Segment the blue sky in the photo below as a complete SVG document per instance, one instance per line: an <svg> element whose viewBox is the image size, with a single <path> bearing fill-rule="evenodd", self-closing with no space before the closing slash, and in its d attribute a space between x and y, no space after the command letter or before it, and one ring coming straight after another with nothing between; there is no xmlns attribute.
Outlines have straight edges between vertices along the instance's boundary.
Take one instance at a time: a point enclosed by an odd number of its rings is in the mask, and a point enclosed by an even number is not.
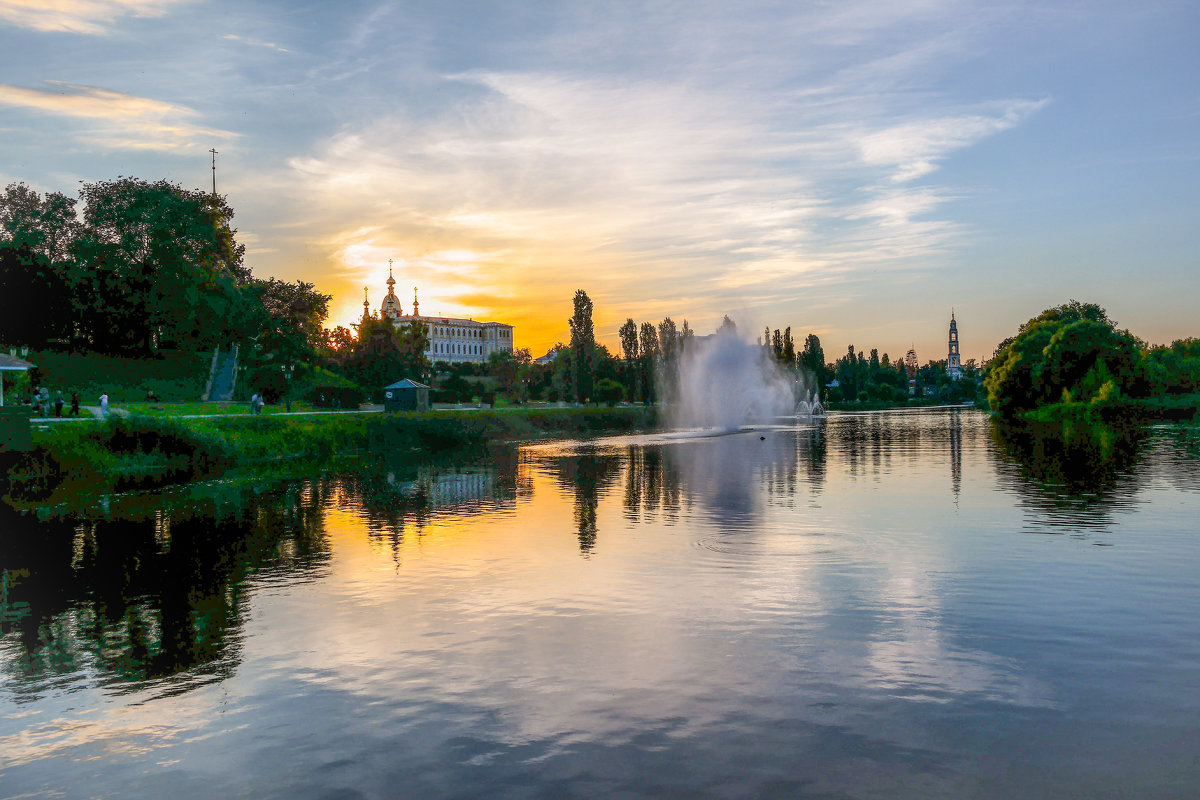
<svg viewBox="0 0 1200 800"><path fill-rule="evenodd" d="M950 308L958 315L965 357L981 357L1041 308L1075 298L1100 302L1120 323L1153 342L1196 334L1200 232L1200 5L1193 3L1020 3L918 2L756 3L212 3L181 0L0 0L0 124L4 145L0 179L73 194L79 182L129 175L208 186L210 147L218 149L218 191L228 195L256 274L310 280L334 295L332 323L350 323L360 312L364 284L377 305L391 257L400 287L420 286L423 312L514 321L518 344L539 352L566 336L571 294L584 287L596 303L597 333L612 346L622 320L685 319L703 333L728 312L750 330L791 325L798 335L818 332L831 358L850 344L900 354L914 343L921 359L943 356Z"/></svg>

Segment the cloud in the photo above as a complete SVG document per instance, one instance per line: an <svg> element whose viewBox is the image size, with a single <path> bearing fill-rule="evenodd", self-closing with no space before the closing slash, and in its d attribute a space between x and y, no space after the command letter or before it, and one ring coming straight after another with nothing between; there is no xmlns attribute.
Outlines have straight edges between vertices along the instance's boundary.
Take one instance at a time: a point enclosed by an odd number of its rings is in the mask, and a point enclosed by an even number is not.
<svg viewBox="0 0 1200 800"><path fill-rule="evenodd" d="M731 12L719 4L702 5L687 20L652 8L600 17L579 7L537 30L455 45L473 58L442 59L437 20L395 18L389 22L412 33L402 79L372 89L373 103L338 121L337 130L288 162L289 174L272 176L273 196L293 197L308 251L345 279L381 287L388 257L420 288L427 307L461 304L539 329L547 344L564 335L564 317L544 303L585 287L596 303L597 328L614 327L630 313L688 318L698 329L735 309L751 318L799 304L817 307L878 290L879 279L928 275L972 235L947 209L967 191L935 183L936 170L952 155L1025 121L1047 102L1018 98L961 99L935 91L938 72L973 56L974 17L953 3L935 0L915 10L896 2L875 13L769 7ZM363 50L371 51L379 34L359 24ZM472 253L468 260L446 259L453 249ZM437 63L454 63L459 69L436 71Z"/></svg>
<svg viewBox="0 0 1200 800"><path fill-rule="evenodd" d="M189 119L198 115L195 110L179 105L95 87L47 81L54 89L36 89L0 84L0 104L29 109L44 113L99 122L76 131L76 137L93 144L114 149L187 150L202 142L236 137L234 133L192 124Z"/></svg>
<svg viewBox="0 0 1200 800"><path fill-rule="evenodd" d="M892 168L891 182L904 183L923 176L935 170L938 161L954 151L964 148L989 135L1014 127L1048 104L1047 99L1037 101L1013 100L991 106L976 113L911 121L863 134L858 141L862 158L866 164Z"/></svg>
<svg viewBox="0 0 1200 800"><path fill-rule="evenodd" d="M137 17L155 17L163 15L167 7L187 0L0 0L0 19L12 25L47 32L63 32L95 35L108 33L108 27L119 18L131 15Z"/></svg>
<svg viewBox="0 0 1200 800"><path fill-rule="evenodd" d="M260 47L271 49L284 53L290 52L288 49L274 43L247 37L240 36L235 34L227 34L220 37L226 40L237 41L251 46Z"/></svg>

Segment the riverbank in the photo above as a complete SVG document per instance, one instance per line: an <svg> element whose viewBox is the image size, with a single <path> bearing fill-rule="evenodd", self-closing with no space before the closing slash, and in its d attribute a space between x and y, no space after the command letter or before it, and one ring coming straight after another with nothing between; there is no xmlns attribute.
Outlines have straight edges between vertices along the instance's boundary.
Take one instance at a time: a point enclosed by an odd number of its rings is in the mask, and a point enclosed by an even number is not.
<svg viewBox="0 0 1200 800"><path fill-rule="evenodd" d="M340 455L372 453L423 458L449 450L482 450L489 442L647 430L657 423L654 407L596 408L513 409L497 411L446 411L399 414L340 414L281 416L234 416L199 418L124 417L88 425L58 425L34 431L34 450L20 458L8 472L8 495L14 500L54 502L71 493L151 488L222 474L232 468L287 461L310 463Z"/></svg>

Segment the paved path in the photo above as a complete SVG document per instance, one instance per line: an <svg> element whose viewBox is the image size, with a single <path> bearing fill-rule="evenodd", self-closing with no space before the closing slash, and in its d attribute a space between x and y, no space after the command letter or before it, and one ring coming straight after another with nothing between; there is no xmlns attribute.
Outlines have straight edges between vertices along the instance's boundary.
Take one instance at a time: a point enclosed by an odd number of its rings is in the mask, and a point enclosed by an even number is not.
<svg viewBox="0 0 1200 800"><path fill-rule="evenodd" d="M323 411L298 411L294 412L274 411L261 416L272 417L324 416L329 415L375 413L382 413L383 406L372 406L367 408ZM54 424L103 419L99 407L81 406L79 417L66 416L62 417L45 417L37 416L29 418L32 424ZM248 409L243 413L173 415L169 414L151 415L157 418L172 419L208 419L243 418L252 416ZM108 416L123 417L129 416L130 412L119 407L110 407Z"/></svg>

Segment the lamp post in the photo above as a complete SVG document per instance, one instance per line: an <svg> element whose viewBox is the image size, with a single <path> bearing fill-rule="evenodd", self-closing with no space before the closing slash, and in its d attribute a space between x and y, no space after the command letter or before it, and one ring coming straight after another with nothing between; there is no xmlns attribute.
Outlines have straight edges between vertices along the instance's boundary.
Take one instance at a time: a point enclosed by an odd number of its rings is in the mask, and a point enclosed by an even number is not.
<svg viewBox="0 0 1200 800"><path fill-rule="evenodd" d="M287 382L287 389L285 395L286 411L291 414L291 382L295 368L295 364L285 364L280 366L281 371Z"/></svg>

